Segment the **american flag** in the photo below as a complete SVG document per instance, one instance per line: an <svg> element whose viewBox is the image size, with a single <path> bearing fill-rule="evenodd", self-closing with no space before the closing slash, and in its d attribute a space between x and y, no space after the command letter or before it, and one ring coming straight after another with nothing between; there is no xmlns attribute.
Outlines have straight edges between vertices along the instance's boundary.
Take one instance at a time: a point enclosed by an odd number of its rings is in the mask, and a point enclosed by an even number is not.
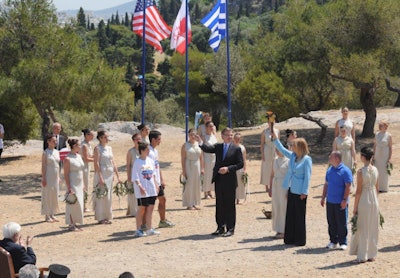
<svg viewBox="0 0 400 278"><path fill-rule="evenodd" d="M161 16L155 5L153 0L138 0L136 6L133 17L132 24L132 29L137 35L143 36L143 25L144 5L146 5L146 12L145 39L147 43L151 45L160 52L163 52L160 42L162 40L168 38L171 32L171 27L167 25Z"/></svg>
<svg viewBox="0 0 400 278"><path fill-rule="evenodd" d="M225 38L226 32L226 0L218 0L214 7L201 21L202 24L211 30L211 35L209 41L211 48L213 48L214 52L217 52L220 44L221 40Z"/></svg>

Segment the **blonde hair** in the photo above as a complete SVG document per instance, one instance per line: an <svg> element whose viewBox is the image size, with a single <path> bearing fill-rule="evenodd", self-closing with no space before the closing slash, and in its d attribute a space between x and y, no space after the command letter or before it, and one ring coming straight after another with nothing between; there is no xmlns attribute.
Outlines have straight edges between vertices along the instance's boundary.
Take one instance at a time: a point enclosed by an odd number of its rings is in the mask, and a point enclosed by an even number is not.
<svg viewBox="0 0 400 278"><path fill-rule="evenodd" d="M293 147L294 145L296 149L295 153L301 158L304 157L304 156L309 154L309 150L308 145L305 139L303 138L297 138L292 141L293 143Z"/></svg>
<svg viewBox="0 0 400 278"><path fill-rule="evenodd" d="M387 129L389 125L389 123L385 122L387 121L382 120L378 123L382 125L384 125Z"/></svg>

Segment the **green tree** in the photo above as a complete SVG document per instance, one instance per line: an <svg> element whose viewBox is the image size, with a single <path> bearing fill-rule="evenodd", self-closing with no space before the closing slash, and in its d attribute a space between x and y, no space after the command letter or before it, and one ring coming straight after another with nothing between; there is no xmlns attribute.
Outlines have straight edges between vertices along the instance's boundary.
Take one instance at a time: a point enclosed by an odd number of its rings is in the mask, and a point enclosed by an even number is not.
<svg viewBox="0 0 400 278"><path fill-rule="evenodd" d="M127 11L125 14L125 19L124 23L126 27L131 28L131 21L129 17Z"/></svg>
<svg viewBox="0 0 400 278"><path fill-rule="evenodd" d="M82 7L80 7L80 8L77 15L77 22L78 26L85 28L86 28L86 17L84 11Z"/></svg>
<svg viewBox="0 0 400 278"><path fill-rule="evenodd" d="M121 23L120 24L120 19L118 11L116 13L115 23L116 25L120 25Z"/></svg>
<svg viewBox="0 0 400 278"><path fill-rule="evenodd" d="M99 111L108 100L125 92L127 88L121 81L123 77L123 72L119 70L111 70L102 59L97 47L92 44L85 44L81 37L74 33L72 27L59 28L57 24L53 6L46 1L8 1L2 15L1 37L0 41L9 41L8 47L17 54L14 58L15 62L7 73L8 85L5 89L17 99L29 99L30 103L34 106L42 121L42 135L47 134L51 120L56 121L55 111L69 109L79 111Z"/></svg>
<svg viewBox="0 0 400 278"><path fill-rule="evenodd" d="M90 27L91 25L89 16L87 16L87 24L86 29L89 30L90 30Z"/></svg>
<svg viewBox="0 0 400 278"><path fill-rule="evenodd" d="M325 40L329 45L329 58L332 64L329 72L332 78L349 81L360 91L360 101L366 116L362 133L362 137L373 137L376 117L376 96L380 89L385 87L385 80L398 80L400 75L400 44L398 43L400 23L397 19L400 9L400 3L394 0L382 1L365 0L365 1L344 0L340 1L332 1L322 6L324 10L324 16L320 18L325 28L321 31Z"/></svg>
<svg viewBox="0 0 400 278"><path fill-rule="evenodd" d="M109 40L106 34L105 24L103 20L101 20L98 25L97 34L98 43L100 50L105 50L109 45Z"/></svg>

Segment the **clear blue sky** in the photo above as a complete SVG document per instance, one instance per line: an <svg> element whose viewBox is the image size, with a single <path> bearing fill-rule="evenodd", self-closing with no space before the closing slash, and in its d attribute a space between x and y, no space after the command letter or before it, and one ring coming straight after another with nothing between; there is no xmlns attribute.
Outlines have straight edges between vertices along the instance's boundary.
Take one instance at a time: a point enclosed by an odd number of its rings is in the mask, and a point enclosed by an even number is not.
<svg viewBox="0 0 400 278"><path fill-rule="evenodd" d="M73 10L78 9L81 7L85 10L100 10L113 7L118 5L127 3L131 1L132 0L53 0L53 4L54 4L58 11L65 10ZM134 7L131 9L134 10Z"/></svg>

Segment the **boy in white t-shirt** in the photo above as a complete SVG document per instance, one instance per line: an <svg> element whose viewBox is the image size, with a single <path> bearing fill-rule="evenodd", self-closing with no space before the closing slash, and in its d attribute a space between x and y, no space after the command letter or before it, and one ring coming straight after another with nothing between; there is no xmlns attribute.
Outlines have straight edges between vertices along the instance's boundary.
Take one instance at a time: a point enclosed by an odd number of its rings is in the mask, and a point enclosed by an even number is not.
<svg viewBox="0 0 400 278"><path fill-rule="evenodd" d="M159 186L159 190L157 198L159 202L158 206L158 210L160 217L160 221L158 227L161 228L167 228L175 226L175 224L166 219L166 206L165 187L166 185L161 172L160 167L159 160L159 156L157 148L161 141L161 133L157 130L152 130L149 134L149 138L150 142L149 149L150 149L148 157L154 161L155 165L155 172L156 182ZM144 223L146 223L145 221L144 219Z"/></svg>
<svg viewBox="0 0 400 278"><path fill-rule="evenodd" d="M139 142L139 157L135 161L132 170L132 181L134 185L134 190L138 205L138 211L136 217L136 226L137 224L136 236L142 237L148 235L155 235L160 233L152 228L152 215L154 208L154 206L158 193L159 184L158 186L155 175L155 168L154 161L148 157L149 151L149 145L144 142ZM141 226L143 221L143 217L145 217L147 228L146 232L141 230Z"/></svg>

